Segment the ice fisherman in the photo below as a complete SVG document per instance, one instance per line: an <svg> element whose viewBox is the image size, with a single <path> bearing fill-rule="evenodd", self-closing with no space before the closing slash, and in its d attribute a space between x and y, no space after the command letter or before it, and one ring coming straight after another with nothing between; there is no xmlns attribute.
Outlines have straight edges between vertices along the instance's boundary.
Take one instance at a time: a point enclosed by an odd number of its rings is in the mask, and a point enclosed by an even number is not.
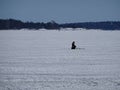
<svg viewBox="0 0 120 90"><path fill-rule="evenodd" d="M71 49L76 49L75 40L74 42L73 40Z"/></svg>

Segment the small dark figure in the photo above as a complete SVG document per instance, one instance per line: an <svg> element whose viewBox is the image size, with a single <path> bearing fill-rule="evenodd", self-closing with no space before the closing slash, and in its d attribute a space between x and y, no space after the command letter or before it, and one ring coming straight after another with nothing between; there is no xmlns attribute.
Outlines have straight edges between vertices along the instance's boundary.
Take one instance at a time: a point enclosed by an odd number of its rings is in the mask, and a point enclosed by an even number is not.
<svg viewBox="0 0 120 90"><path fill-rule="evenodd" d="M71 49L76 49L75 40L74 42L73 40Z"/></svg>

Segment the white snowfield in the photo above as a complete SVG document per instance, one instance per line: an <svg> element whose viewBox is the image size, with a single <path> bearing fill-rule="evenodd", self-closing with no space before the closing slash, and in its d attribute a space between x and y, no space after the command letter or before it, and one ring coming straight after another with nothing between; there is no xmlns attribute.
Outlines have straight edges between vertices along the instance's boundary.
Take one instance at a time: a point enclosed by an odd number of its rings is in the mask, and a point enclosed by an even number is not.
<svg viewBox="0 0 120 90"><path fill-rule="evenodd" d="M39 31L27 30L4 30L0 31L0 90L120 90L120 31L113 31L91 30L80 30L82 29L74 31L70 30L60 30L62 31L54 30L43 30ZM72 41L75 41L78 49L74 50L70 50Z"/></svg>

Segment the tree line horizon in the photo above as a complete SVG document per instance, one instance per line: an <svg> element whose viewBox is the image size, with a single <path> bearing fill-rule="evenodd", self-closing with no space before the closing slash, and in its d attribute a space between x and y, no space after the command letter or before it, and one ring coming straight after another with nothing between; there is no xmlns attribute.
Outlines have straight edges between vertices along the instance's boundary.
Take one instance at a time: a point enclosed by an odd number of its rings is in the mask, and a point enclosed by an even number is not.
<svg viewBox="0 0 120 90"><path fill-rule="evenodd" d="M60 30L62 28L78 28L91 29L95 29L110 30L120 30L120 21L108 21L92 22L84 22L70 23L66 23L62 24L56 23L56 22L52 20L53 21L45 23L43 22L24 22L20 20L12 19L0 19L0 30L7 30L12 29L14 30L19 29L17 30L24 29L36 29L34 30L43 29L47 29L49 30L56 29Z"/></svg>

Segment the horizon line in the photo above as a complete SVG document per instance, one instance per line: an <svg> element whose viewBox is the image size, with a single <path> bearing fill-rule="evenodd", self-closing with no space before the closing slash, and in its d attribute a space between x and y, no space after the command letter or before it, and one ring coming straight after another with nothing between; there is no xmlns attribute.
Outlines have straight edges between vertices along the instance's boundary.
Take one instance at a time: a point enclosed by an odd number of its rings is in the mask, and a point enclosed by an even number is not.
<svg viewBox="0 0 120 90"><path fill-rule="evenodd" d="M11 20L9 19L13 20L17 20L25 23L27 22L40 23L45 23L54 22L58 24L66 24L79 23L89 23L92 22L90 23L94 22L92 23L96 22L94 23L101 22L120 22L120 20L106 20L94 21L82 21L70 22L58 23L54 20L46 21L48 22L38 21L26 21L18 19L10 18L0 18L2 20Z"/></svg>

